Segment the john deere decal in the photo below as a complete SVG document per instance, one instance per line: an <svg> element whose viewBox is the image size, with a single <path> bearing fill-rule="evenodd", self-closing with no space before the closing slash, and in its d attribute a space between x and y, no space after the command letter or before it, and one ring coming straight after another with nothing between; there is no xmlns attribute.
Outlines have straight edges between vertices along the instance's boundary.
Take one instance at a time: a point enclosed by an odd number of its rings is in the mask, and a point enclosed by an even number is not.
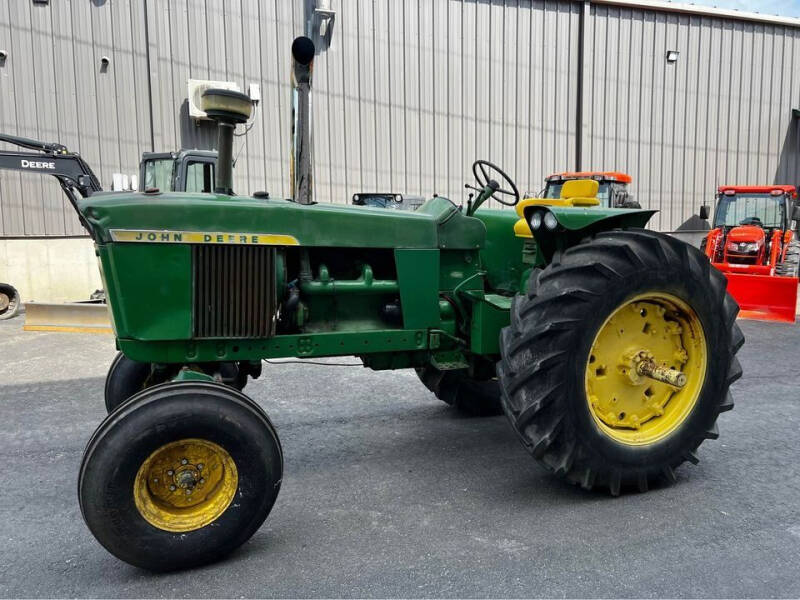
<svg viewBox="0 0 800 600"><path fill-rule="evenodd" d="M176 231L158 230L140 230L112 229L110 233L113 241L118 242L163 243L208 244L255 245L269 245L292 246L299 245L298 239L289 235L261 233Z"/></svg>

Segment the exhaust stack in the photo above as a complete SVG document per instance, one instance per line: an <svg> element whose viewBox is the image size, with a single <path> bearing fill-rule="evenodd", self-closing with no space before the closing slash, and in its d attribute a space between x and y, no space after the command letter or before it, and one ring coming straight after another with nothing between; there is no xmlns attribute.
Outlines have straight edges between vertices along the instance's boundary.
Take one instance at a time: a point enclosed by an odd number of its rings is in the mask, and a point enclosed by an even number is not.
<svg viewBox="0 0 800 600"><path fill-rule="evenodd" d="M302 36L295 39L291 47L292 57L291 77L292 91L291 106L292 116L291 131L290 190L295 201L301 204L312 204L312 151L310 94L315 46L311 39Z"/></svg>
<svg viewBox="0 0 800 600"><path fill-rule="evenodd" d="M250 118L252 110L252 102L249 96L240 92L230 90L211 88L202 93L202 110L218 124L218 152L214 193L233 195L232 183L233 177L233 136L236 125L244 123Z"/></svg>

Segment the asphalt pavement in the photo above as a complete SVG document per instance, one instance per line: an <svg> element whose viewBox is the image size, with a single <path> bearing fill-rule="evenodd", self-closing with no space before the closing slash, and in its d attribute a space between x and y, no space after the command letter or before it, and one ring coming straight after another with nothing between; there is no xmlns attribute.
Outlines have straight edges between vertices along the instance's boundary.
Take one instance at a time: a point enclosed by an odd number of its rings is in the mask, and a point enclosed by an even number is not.
<svg viewBox="0 0 800 600"><path fill-rule="evenodd" d="M747 341L740 354L745 376L733 387L737 408L719 418L720 440L706 442L699 451L700 464L680 467L677 485L611 498L607 494L583 491L555 479L534 463L513 435L504 417L465 418L434 398L410 371L374 372L361 367L288 363L265 365L263 377L245 389L273 418L285 452L285 476L279 499L265 524L248 543L222 563L189 571L155 576L118 561L95 541L80 518L75 481L85 443L103 417L103 379L115 352L111 336L23 332L21 317L0 325L0 597L241 597L264 596L319 597L515 597L528 596L573 597L800 597L800 398L797 353L800 343L800 326L742 321ZM355 359L341 358L329 361L351 366Z"/></svg>

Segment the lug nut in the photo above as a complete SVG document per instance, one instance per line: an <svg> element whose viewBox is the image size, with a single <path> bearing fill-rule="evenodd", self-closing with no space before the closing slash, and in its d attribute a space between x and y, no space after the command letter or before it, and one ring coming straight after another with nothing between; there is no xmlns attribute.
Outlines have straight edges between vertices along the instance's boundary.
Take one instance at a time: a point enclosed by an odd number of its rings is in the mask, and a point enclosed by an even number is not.
<svg viewBox="0 0 800 600"><path fill-rule="evenodd" d="M181 464L184 465L188 464L188 460L185 458L184 458L181 460Z"/></svg>
<svg viewBox="0 0 800 600"><path fill-rule="evenodd" d="M157 477L153 479L154 484L155 483L158 483L159 481L159 480Z"/></svg>
<svg viewBox="0 0 800 600"><path fill-rule="evenodd" d="M170 491L174 491L176 490L176 486L174 485L170 485L169 487Z"/></svg>
<svg viewBox="0 0 800 600"><path fill-rule="evenodd" d="M199 481L199 484L203 484L205 483L205 479L203 478L202 477Z"/></svg>
<svg viewBox="0 0 800 600"><path fill-rule="evenodd" d="M173 470L168 470L167 473L168 476L173 476L174 472Z"/></svg>
<svg viewBox="0 0 800 600"><path fill-rule="evenodd" d="M202 470L204 466L203 463L198 463L196 467L197 467L198 470Z"/></svg>

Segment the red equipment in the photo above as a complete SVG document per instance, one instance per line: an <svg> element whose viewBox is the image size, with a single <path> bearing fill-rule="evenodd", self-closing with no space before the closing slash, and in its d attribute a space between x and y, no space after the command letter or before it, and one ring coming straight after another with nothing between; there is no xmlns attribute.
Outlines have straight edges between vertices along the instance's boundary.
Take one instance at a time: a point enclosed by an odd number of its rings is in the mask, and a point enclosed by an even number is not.
<svg viewBox="0 0 800 600"><path fill-rule="evenodd" d="M741 307L740 317L754 319L795 322L798 285L798 268L800 264L800 241L791 227L792 220L800 221L800 207L795 206L797 192L794 186L776 185L772 186L721 186L718 190L713 229L703 241L702 247L714 266L724 273L728 280L728 289Z"/></svg>

